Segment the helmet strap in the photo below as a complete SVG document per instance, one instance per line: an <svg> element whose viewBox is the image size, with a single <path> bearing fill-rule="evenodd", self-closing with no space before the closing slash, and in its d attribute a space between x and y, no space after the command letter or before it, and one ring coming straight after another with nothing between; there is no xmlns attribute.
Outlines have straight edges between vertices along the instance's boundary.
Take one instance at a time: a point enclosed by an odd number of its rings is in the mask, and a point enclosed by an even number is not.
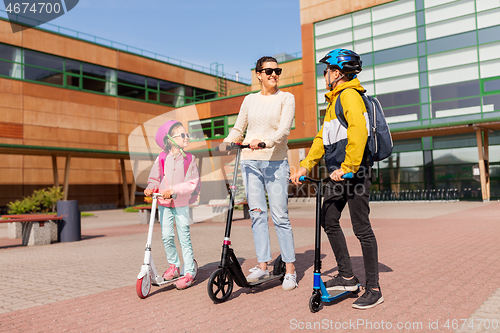
<svg viewBox="0 0 500 333"><path fill-rule="evenodd" d="M186 157L186 155L183 149L183 147L182 149L168 133L167 136L167 137L170 143L177 148L178 148L183 156L184 157Z"/></svg>
<svg viewBox="0 0 500 333"><path fill-rule="evenodd" d="M333 90L333 84L334 84L340 80L344 77L345 77L345 74L344 73L340 71L341 75L339 75L339 77L332 82L330 82L330 71L328 71L328 82L329 82L328 86Z"/></svg>

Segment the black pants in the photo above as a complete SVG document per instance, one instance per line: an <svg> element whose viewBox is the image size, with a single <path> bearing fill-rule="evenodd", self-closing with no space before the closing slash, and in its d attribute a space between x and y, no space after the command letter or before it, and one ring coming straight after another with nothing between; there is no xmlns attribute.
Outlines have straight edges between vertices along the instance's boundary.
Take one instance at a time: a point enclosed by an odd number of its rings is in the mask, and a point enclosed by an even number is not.
<svg viewBox="0 0 500 333"><path fill-rule="evenodd" d="M379 288L378 253L377 243L369 218L369 190L371 183L371 168L366 168L367 172L359 172L355 174L353 179L345 180L341 182L335 182L331 180L325 184L324 191L324 200L322 209L321 222L326 233L337 261L339 274L344 277L349 277L353 276L352 266L344 234L339 223L342 211L348 202L353 230L361 245L365 270L366 282L366 287L373 288Z"/></svg>

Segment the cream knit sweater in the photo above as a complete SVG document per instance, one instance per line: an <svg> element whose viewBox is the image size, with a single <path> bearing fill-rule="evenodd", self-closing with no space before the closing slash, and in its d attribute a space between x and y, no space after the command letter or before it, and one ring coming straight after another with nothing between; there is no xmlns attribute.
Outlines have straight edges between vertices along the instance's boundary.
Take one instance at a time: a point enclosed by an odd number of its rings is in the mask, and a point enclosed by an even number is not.
<svg viewBox="0 0 500 333"><path fill-rule="evenodd" d="M241 156L241 160L282 160L287 159L287 154L288 148L286 139L289 134L295 114L295 101L294 96L290 93L279 90L274 95L262 95L260 92L247 95L242 104L235 124L228 136L224 141L229 142L248 144L254 139L258 139L262 141L266 144L266 148L252 151L249 149L244 149ZM247 130L246 136L244 137L245 130Z"/></svg>

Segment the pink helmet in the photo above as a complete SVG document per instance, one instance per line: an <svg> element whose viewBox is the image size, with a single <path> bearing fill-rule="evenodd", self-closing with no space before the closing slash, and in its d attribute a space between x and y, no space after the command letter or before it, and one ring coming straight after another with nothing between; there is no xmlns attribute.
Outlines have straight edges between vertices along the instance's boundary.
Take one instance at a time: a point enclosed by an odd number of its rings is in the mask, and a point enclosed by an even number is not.
<svg viewBox="0 0 500 333"><path fill-rule="evenodd" d="M170 129L177 123L181 124L182 125L181 123L175 120L171 120L164 123L164 124L159 127L155 136L155 140L156 142L162 150L165 150L166 141L165 138L167 134L169 134Z"/></svg>

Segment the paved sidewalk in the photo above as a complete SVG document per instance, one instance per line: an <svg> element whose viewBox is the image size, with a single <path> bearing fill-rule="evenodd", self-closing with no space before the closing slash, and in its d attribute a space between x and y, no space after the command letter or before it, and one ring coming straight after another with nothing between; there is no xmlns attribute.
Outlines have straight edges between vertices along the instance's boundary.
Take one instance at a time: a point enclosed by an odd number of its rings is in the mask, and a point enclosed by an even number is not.
<svg viewBox="0 0 500 333"><path fill-rule="evenodd" d="M153 287L151 294L143 301L136 296L135 283L143 258L147 226L138 224L138 215L119 210L94 212L98 217L82 219L83 241L34 247L22 247L0 235L0 332L62 332L127 331L204 332L285 332L301 330L341 332L500 332L500 241L500 203L459 202L447 204L373 204L371 217L379 245L380 279L385 302L373 309L362 311L353 309L351 305L355 298L349 298L333 303L326 303L320 312L313 314L309 311L308 304L312 289L312 269L314 254L314 205L290 205L290 216L294 230L299 288L288 292L282 290L278 281L248 290L236 286L230 299L222 304L213 305L206 292L207 279L218 266L225 224L208 222L193 224L191 230L195 256L200 266L198 279L190 289L180 291L171 286L161 288ZM249 220L238 219L233 223L232 238L233 247L245 271L257 264ZM341 223L345 229L355 273L364 284L364 272L360 245L350 229L349 214L343 214ZM153 257L160 270L165 269L166 263L159 226L155 226L153 242ZM323 233L323 276L335 274L335 260ZM273 257L278 256L279 248L275 232L271 231Z"/></svg>

